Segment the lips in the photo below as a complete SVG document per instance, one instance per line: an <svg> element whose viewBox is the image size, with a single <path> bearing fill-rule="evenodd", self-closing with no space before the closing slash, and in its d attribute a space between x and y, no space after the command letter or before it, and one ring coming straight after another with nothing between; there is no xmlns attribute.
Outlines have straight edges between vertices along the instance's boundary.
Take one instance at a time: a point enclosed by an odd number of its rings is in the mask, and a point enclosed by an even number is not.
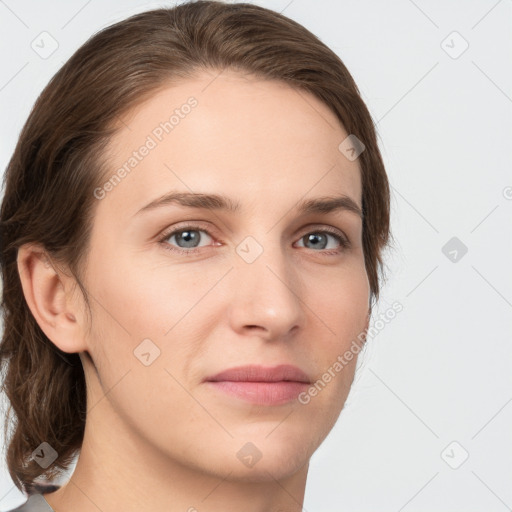
<svg viewBox="0 0 512 512"><path fill-rule="evenodd" d="M299 394L307 389L311 382L306 373L295 366L284 364L272 367L267 367L255 365L241 366L225 370L204 380L205 385L216 392L220 392L222 396L262 406L273 406L282 405L296 400Z"/></svg>
<svg viewBox="0 0 512 512"><path fill-rule="evenodd" d="M290 381L306 383L312 382L304 371L294 365L283 364L272 367L267 367L256 365L249 365L236 367L225 370L213 376L206 378L205 381L216 382L224 381L243 382L269 382Z"/></svg>

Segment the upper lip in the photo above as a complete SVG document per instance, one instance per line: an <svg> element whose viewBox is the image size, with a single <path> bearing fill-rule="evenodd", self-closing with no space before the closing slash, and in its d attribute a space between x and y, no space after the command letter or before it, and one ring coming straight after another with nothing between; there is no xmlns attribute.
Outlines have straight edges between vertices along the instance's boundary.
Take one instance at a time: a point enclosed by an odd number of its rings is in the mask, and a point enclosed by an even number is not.
<svg viewBox="0 0 512 512"><path fill-rule="evenodd" d="M249 365L234 367L223 371L213 376L207 377L204 381L234 381L267 382L292 381L310 383L310 379L306 373L299 368L295 366L287 364L276 365L271 367L258 365Z"/></svg>

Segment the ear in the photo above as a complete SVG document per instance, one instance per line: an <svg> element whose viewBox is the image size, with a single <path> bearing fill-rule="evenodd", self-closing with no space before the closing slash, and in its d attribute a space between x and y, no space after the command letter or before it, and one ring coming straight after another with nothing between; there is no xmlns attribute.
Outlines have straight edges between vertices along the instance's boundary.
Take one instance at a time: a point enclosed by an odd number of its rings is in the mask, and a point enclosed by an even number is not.
<svg viewBox="0 0 512 512"><path fill-rule="evenodd" d="M79 352L87 349L84 336L85 328L84 320L85 315L80 305L80 301L73 301L72 297L76 281L61 270L56 270L45 250L39 244L25 244L18 249L17 264L23 291L26 301L36 321L41 329L52 342L63 352L72 353Z"/></svg>

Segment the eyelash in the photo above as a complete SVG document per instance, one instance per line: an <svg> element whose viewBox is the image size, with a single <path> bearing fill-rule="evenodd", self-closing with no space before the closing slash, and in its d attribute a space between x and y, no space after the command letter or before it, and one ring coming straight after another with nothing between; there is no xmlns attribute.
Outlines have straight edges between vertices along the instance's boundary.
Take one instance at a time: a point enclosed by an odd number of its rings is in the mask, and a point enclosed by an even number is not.
<svg viewBox="0 0 512 512"><path fill-rule="evenodd" d="M203 247L188 249L184 249L170 245L167 241L170 237L178 233L186 231L195 231L195 230L204 232L214 240L213 236L208 230L203 227L193 224L188 224L166 232L159 238L158 242L162 245L164 249L176 253L186 255L193 255L200 251ZM338 255L351 246L350 241L346 238L338 233L338 231L331 228L324 228L307 232L299 238L299 240L309 234L327 233L336 238L340 245L340 248L336 250L325 250L316 251L312 249L314 252L318 252L328 256L331 255Z"/></svg>

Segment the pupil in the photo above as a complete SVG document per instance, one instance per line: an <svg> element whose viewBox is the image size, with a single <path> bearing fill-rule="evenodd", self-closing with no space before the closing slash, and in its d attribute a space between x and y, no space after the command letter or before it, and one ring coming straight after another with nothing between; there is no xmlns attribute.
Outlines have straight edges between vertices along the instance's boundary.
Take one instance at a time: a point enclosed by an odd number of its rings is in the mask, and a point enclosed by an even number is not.
<svg viewBox="0 0 512 512"><path fill-rule="evenodd" d="M325 240L325 235L321 234L322 235L316 234L311 234L306 237L308 240L308 242L313 242L314 245L319 246L319 245L323 247L321 248L325 248L325 243L323 244L320 242L319 244L318 241L322 236Z"/></svg>
<svg viewBox="0 0 512 512"><path fill-rule="evenodd" d="M198 238L199 237L195 234L196 232L191 230L187 230L187 231L180 232L182 233L176 235L178 243L182 241L186 244L185 247L195 247L194 242L194 241L197 242Z"/></svg>

